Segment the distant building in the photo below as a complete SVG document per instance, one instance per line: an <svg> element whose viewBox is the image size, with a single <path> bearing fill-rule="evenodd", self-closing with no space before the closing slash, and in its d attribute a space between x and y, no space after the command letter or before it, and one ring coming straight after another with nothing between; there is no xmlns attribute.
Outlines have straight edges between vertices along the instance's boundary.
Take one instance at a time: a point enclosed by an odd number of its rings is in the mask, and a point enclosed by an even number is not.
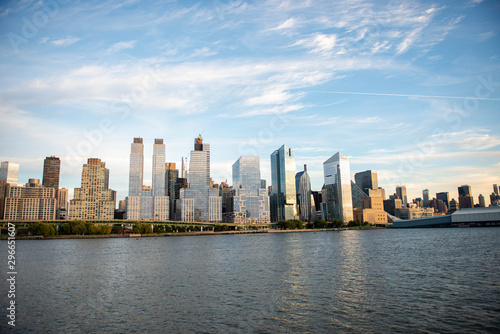
<svg viewBox="0 0 500 334"><path fill-rule="evenodd" d="M388 223L387 214L384 210L384 206L382 197L366 197L362 199L362 207L354 209L354 220L362 222L367 222L371 224L378 225L384 225Z"/></svg>
<svg viewBox="0 0 500 334"><path fill-rule="evenodd" d="M177 209L182 221L213 222L218 222L222 221L222 199L219 193L219 189L211 187L210 182L210 144L203 143L203 138L200 136L194 140L194 150L191 151L189 169L189 187L180 189L180 198L177 204Z"/></svg>
<svg viewBox="0 0 500 334"><path fill-rule="evenodd" d="M305 222L313 221L317 218L313 216L312 206L311 187L310 180L309 176L307 172L307 165L304 165L304 171L300 172L296 174L295 179L297 199L297 205L299 217L302 221L307 221Z"/></svg>
<svg viewBox="0 0 500 334"><path fill-rule="evenodd" d="M402 201L402 205L406 207L408 206L408 201L407 197L406 186L397 186L396 189L396 193L398 196Z"/></svg>
<svg viewBox="0 0 500 334"><path fill-rule="evenodd" d="M450 200L450 203L449 212L454 212L458 210L459 208L459 204L455 199L451 199L453 200Z"/></svg>
<svg viewBox="0 0 500 334"><path fill-rule="evenodd" d="M370 192L372 192L372 196L375 197L382 197L380 196L376 196L381 194L373 194L373 189L368 189L368 193L365 193L355 182L351 181L352 202L353 208L362 208L362 198L370 196ZM377 191L378 193L378 188Z"/></svg>
<svg viewBox="0 0 500 334"><path fill-rule="evenodd" d="M459 205L460 209L468 208L472 208L474 207L474 203L471 191L471 187L467 185L463 185L459 187L458 186L459 201Z"/></svg>
<svg viewBox="0 0 500 334"><path fill-rule="evenodd" d="M127 203L127 210L126 216L128 220L155 220L164 221L170 219L170 205L169 198L166 194L165 150L165 145L162 139L156 139L153 146L152 167L152 187L143 185L144 147L142 138L134 138L131 148L129 176L129 195L126 199Z"/></svg>
<svg viewBox="0 0 500 334"><path fill-rule="evenodd" d="M367 171L359 172L355 174L354 175L355 182L358 187L362 189L365 194L369 194L370 189L375 190L373 189L378 189L378 182L377 171L368 170Z"/></svg>
<svg viewBox="0 0 500 334"><path fill-rule="evenodd" d="M79 219L84 220L112 220L114 217L115 202L113 200L113 195L111 189L106 188L106 180L109 172L105 167L105 163L97 158L89 158L86 164L83 165L81 184L81 188L74 188L74 199L70 201L70 207L69 218L73 220Z"/></svg>
<svg viewBox="0 0 500 334"><path fill-rule="evenodd" d="M433 199L429 201L429 203L428 207L434 209L434 212L446 213L447 211L447 207L443 200L434 198Z"/></svg>
<svg viewBox="0 0 500 334"><path fill-rule="evenodd" d="M447 192L438 192L440 193L436 193L436 199L441 200L442 200L447 209L449 209L450 205L449 200L449 193ZM445 211L440 211L446 213L447 211L447 210Z"/></svg>
<svg viewBox="0 0 500 334"><path fill-rule="evenodd" d="M429 208L406 207L401 207L403 208L396 209L395 212L395 216L402 219L413 219L429 217L433 217L434 215L434 209L429 207Z"/></svg>
<svg viewBox="0 0 500 334"><path fill-rule="evenodd" d="M42 183L44 187L50 187L55 189L56 197L57 199L59 187L60 169L61 160L57 157L51 156L52 157L47 157L44 161L43 176Z"/></svg>
<svg viewBox="0 0 500 334"><path fill-rule="evenodd" d="M0 179L1 181L5 181L11 185L12 186L17 186L18 182L19 164L11 162L5 161L0 163Z"/></svg>
<svg viewBox="0 0 500 334"><path fill-rule="evenodd" d="M10 190L10 184L3 180L0 180L0 220L4 218L5 200L8 196L9 198Z"/></svg>
<svg viewBox="0 0 500 334"><path fill-rule="evenodd" d="M29 181L24 187L20 186L10 186L9 195L5 199L5 203L4 220L23 220L27 221L46 220L55 220L56 216L56 207L57 201L55 197L55 189L51 187L44 187L40 184L39 179L29 179Z"/></svg>
<svg viewBox="0 0 500 334"><path fill-rule="evenodd" d="M261 188L262 184L260 170L260 158L256 156L242 156L232 165L233 189L225 188L225 191L221 189L223 193L223 201L226 200L225 206L226 216L224 220L228 222L241 223L270 223L269 197L266 188ZM229 198L230 202L226 202Z"/></svg>
<svg viewBox="0 0 500 334"><path fill-rule="evenodd" d="M296 197L296 191L295 178L296 170L293 150L284 145L277 150L275 150L271 155L271 172L272 180L270 200L270 209L271 221L276 222L283 220L289 220L297 218Z"/></svg>
<svg viewBox="0 0 500 334"><path fill-rule="evenodd" d="M429 197L429 191L428 189L424 189L422 192L423 198L423 203L422 203L424 208L428 207Z"/></svg>
<svg viewBox="0 0 500 334"><path fill-rule="evenodd" d="M479 207L485 207L485 199L483 195L481 193L478 197Z"/></svg>
<svg viewBox="0 0 500 334"><path fill-rule="evenodd" d="M65 188L60 188L62 189L58 189L57 204L57 219L68 219L69 209L69 190Z"/></svg>
<svg viewBox="0 0 500 334"><path fill-rule="evenodd" d="M325 190L326 198L322 198L325 203L326 215L328 221L339 219L345 222L353 221L353 213L352 192L350 174L350 166L348 157L339 152L338 152L323 163L324 170Z"/></svg>
<svg viewBox="0 0 500 334"><path fill-rule="evenodd" d="M386 212L394 216L396 216L396 210L400 209L402 207L402 203L401 199L397 198L397 196L391 196L390 199L386 200L383 201L384 209Z"/></svg>

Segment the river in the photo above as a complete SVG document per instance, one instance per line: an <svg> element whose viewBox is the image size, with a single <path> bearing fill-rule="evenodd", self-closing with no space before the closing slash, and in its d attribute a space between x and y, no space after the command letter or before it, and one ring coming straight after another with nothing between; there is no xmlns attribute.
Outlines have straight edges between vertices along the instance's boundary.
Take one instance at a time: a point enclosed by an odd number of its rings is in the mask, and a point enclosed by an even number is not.
<svg viewBox="0 0 500 334"><path fill-rule="evenodd" d="M16 305L16 333L344 333L417 333L428 332L455 333L460 332L491 333L500 331L500 228L451 228L447 229L390 229L357 231L168 237L53 240L17 240L16 245L17 258ZM2 320L0 331L5 333L12 329L7 324L7 242L0 242L1 253L5 259L2 272Z"/></svg>

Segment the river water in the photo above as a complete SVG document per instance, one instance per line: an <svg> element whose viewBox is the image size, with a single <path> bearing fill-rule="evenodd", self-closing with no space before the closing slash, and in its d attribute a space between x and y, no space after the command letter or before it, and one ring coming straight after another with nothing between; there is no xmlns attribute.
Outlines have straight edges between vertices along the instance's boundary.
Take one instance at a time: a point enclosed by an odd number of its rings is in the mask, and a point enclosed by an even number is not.
<svg viewBox="0 0 500 334"><path fill-rule="evenodd" d="M417 333L428 332L455 333L459 332L491 333L500 331L500 228L456 228L452 229L393 229L354 231L142 238L51 240L17 240L16 332L23 333L342 333ZM8 286L6 282L7 242L0 242L1 253L5 259L2 272L2 319L0 332L10 332L6 316Z"/></svg>

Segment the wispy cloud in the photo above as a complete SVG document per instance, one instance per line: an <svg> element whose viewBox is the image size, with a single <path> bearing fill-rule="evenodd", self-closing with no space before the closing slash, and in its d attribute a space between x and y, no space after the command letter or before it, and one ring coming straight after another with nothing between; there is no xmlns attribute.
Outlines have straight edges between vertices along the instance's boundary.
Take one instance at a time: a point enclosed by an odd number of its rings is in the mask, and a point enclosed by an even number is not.
<svg viewBox="0 0 500 334"><path fill-rule="evenodd" d="M68 46L73 44L79 41L80 39L81 38L70 36L67 37L62 39L55 40L51 40L50 43L56 46Z"/></svg>
<svg viewBox="0 0 500 334"><path fill-rule="evenodd" d="M112 44L107 50L106 48L106 53L111 54L109 53L114 53L125 50L134 48L137 41L133 40L129 41L122 41Z"/></svg>

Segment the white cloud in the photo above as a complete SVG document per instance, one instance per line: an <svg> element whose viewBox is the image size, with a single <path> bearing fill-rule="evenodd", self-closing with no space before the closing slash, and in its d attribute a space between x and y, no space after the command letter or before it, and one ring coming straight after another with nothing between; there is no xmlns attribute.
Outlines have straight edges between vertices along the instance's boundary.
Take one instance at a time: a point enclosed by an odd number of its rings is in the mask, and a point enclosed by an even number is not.
<svg viewBox="0 0 500 334"><path fill-rule="evenodd" d="M278 26L277 27L272 29L273 30L278 30L289 29L293 28L297 26L297 20L293 17L289 19L282 23Z"/></svg>
<svg viewBox="0 0 500 334"><path fill-rule="evenodd" d="M106 53L115 53L123 50L130 49L134 48L137 41L133 40L129 41L122 41L112 44L106 51Z"/></svg>
<svg viewBox="0 0 500 334"><path fill-rule="evenodd" d="M77 42L81 39L77 37L68 36L68 37L62 39L54 40L50 41L50 43L56 46L68 46Z"/></svg>

